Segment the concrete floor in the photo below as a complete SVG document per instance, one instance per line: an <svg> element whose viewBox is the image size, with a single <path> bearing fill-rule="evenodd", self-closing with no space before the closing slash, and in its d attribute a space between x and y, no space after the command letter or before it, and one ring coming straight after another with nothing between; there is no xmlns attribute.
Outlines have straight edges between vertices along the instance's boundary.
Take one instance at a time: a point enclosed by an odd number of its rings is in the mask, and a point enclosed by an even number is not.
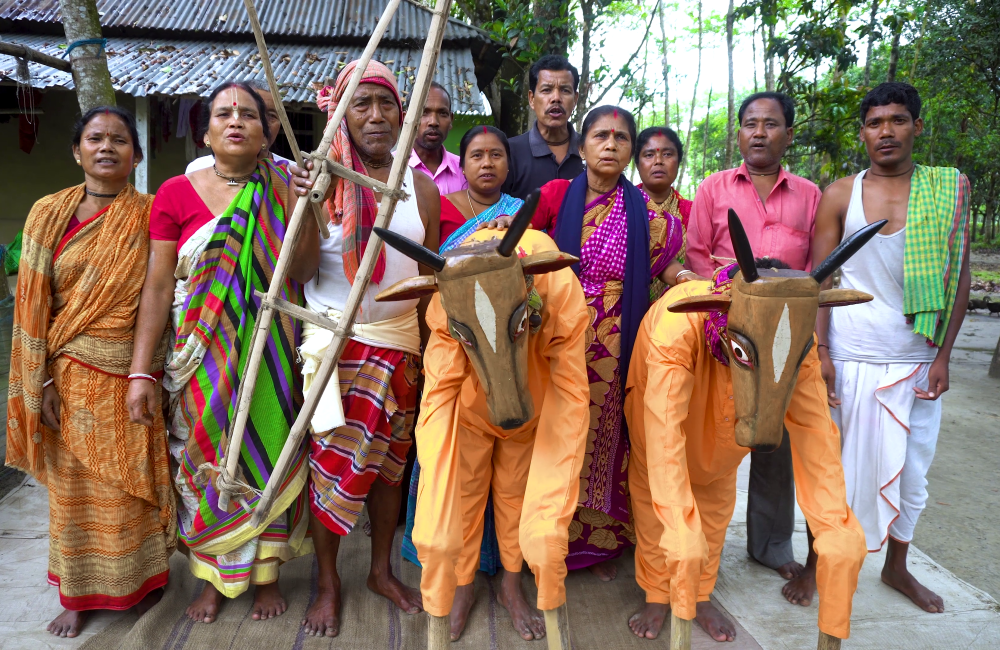
<svg viewBox="0 0 1000 650"><path fill-rule="evenodd" d="M996 444L1000 428L1000 380L988 379L985 371L1000 332L1000 319L981 315L968 316L953 356L950 393L945 396L942 430L935 461L929 475L930 502L918 525L911 555L911 571L946 599L946 614L925 614L878 579L884 555L870 554L861 575L855 597L852 636L843 648L963 649L1000 647L1000 605L988 594L1000 595L1000 483L996 480L999 453ZM121 616L111 612L96 615L78 640L57 639L45 633L45 625L60 612L56 588L46 585L48 512L46 490L30 480L0 501L0 626L0 650L74 648ZM781 580L775 573L747 560L745 552L745 494L742 490L728 537L715 598L763 649L815 648L817 604L804 608L788 605L780 596ZM794 542L798 559L805 558L806 543L801 513ZM738 485L745 490L745 466ZM586 648L584 638L574 644ZM667 645L658 641L649 647Z"/></svg>

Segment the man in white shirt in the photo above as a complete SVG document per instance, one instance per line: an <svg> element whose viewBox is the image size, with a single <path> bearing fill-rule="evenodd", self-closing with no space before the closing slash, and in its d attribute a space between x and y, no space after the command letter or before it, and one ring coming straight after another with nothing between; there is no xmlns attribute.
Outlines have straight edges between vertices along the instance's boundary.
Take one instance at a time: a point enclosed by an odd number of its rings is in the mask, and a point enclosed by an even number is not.
<svg viewBox="0 0 1000 650"><path fill-rule="evenodd" d="M271 136L268 142L268 147L261 152L261 158L269 158L275 162L288 164L289 160L270 151L282 127L277 112L274 99L266 82L258 80L251 80L246 82L258 91L265 105L267 119ZM185 170L185 174L190 174L198 170L210 167L215 163L214 155L211 154L199 157L189 163Z"/></svg>

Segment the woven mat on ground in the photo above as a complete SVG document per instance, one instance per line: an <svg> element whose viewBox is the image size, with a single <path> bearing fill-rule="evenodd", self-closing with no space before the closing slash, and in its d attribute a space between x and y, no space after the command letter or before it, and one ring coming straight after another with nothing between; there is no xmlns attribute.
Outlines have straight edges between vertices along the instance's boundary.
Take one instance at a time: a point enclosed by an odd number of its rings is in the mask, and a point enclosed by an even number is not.
<svg viewBox="0 0 1000 650"><path fill-rule="evenodd" d="M368 648L394 650L426 648L426 614L408 615L365 587L370 557L370 542L358 528L341 543L338 565L341 574L343 603L341 633L337 638L316 638L303 635L300 623L316 591L316 570L313 556L301 557L282 566L279 585L288 602L288 612L276 619L255 622L251 617L252 592L224 604L217 621L209 625L191 622L183 615L186 607L203 585L189 574L185 557L178 553L172 558L170 584L162 600L141 619L129 612L83 644L80 650L223 650L278 649L313 650ZM605 584L586 571L573 572L567 580L570 624L574 650L666 647L669 636L668 626L654 644L634 637L627 626L627 618L643 604L643 594L634 581L634 555L627 551L617 562L618 578ZM505 609L497 601L499 578L479 573L476 580L476 600L465 634L451 648L484 650L545 649L546 641L526 642L516 634ZM419 585L420 569L401 559L399 552L401 527L397 532L392 561L394 571L406 585ZM726 644L726 650L760 649L746 631L738 626L737 643ZM719 647L695 624L692 647L696 650ZM536 592L530 574L525 570L524 583L529 602L534 602Z"/></svg>

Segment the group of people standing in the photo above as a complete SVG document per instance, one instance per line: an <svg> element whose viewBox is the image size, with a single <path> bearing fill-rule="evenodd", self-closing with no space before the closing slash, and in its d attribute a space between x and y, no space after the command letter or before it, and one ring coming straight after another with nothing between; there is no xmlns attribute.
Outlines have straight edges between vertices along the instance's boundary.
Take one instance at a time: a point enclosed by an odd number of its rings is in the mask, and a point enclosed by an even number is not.
<svg viewBox="0 0 1000 650"><path fill-rule="evenodd" d="M378 292L431 269L389 247L380 252L355 328L267 519L257 527L237 501L222 511L216 480L222 465L262 293L270 286L290 214L311 188L308 172L269 152L280 128L269 91L234 81L219 85L203 105L202 132L210 153L149 196L137 193L127 179L142 156L133 116L118 107L96 108L82 116L71 144L85 182L37 201L27 221L17 288L6 460L50 487L50 579L66 609L48 628L55 635L76 637L92 609L149 609L161 596L175 546L206 586L187 611L190 618L211 624L225 601L254 586L253 619L278 617L287 606L276 584L281 563L314 551L319 567L317 595L302 621L308 634L336 636L342 626L338 549L367 504L372 552L368 587L413 615L430 599L451 616L451 638L460 638L474 600L475 570L503 573L499 598L523 639L544 637L544 619L524 596L518 532L533 438L477 450L490 470L462 515L465 531L453 599L405 585L393 575L389 558L401 512L405 513L403 555L415 563L426 557L416 513L423 468L412 461L434 404L421 403L421 358L432 335L427 316L431 296L379 303ZM674 563L665 561L663 505L657 472L687 471L646 462L649 426L630 434L628 396L651 361L647 311L681 293L677 285L718 286L734 258L726 215L736 209L761 267L808 270L850 234L882 217L890 222L866 250L844 266L841 286L872 293L874 301L818 317L816 350L830 412L842 435L842 462L824 475L840 487L843 530L860 528L871 552L890 542L883 580L927 611L944 611L943 602L906 571L906 551L927 496L925 476L934 453L950 357L969 292L967 180L956 170L915 165L911 150L922 128L919 96L906 83L881 84L860 104L861 136L873 164L868 171L833 183L825 192L781 166L794 132L794 103L782 93L755 93L740 106L738 141L744 164L705 179L691 202L673 188L684 153L680 137L666 125L637 132L634 116L619 106L598 106L574 129L579 73L565 58L546 55L529 69L529 101L537 119L527 133L510 138L492 126L475 126L462 136L458 157L443 148L452 124L451 97L438 83L429 90L391 231L442 254L483 236L482 230L506 228L532 190L541 191L531 227L550 234L561 251L579 257L581 372L585 441L562 557L566 570L586 568L603 581L616 579L615 559L638 542L635 565L648 603L627 622L639 637L657 638L669 609ZM270 330L240 452L240 497L253 504L263 490L331 339L331 332L277 312ZM280 298L336 320L344 309L374 225L382 195L340 178L326 196L330 238L307 226L298 240ZM823 518L804 567L791 555L796 475L802 466L792 425L775 452L752 452L747 553L788 580L783 593L792 604L810 604L830 522ZM344 96L356 61L318 94L317 105L329 115L347 101L329 156L349 169L386 183L405 110L392 71L372 60L353 96ZM709 602L732 504L718 490L736 489L734 467L696 488L697 471L688 478L702 520L704 561L694 618L716 641L735 639L735 626ZM722 403L713 436L731 435L736 419ZM623 174L634 163L642 183L634 186ZM828 633L847 636L839 622Z"/></svg>

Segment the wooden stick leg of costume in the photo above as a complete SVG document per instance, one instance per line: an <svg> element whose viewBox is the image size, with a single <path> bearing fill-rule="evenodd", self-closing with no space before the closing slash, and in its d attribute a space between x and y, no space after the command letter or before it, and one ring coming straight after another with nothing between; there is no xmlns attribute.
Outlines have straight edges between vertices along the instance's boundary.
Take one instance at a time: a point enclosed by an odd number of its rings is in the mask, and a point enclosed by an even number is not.
<svg viewBox="0 0 1000 650"><path fill-rule="evenodd" d="M820 631L817 650L840 650L841 646L841 639L832 636Z"/></svg>
<svg viewBox="0 0 1000 650"><path fill-rule="evenodd" d="M546 637L548 641L548 650L570 650L571 646L568 618L568 608L566 602L555 610L543 610L546 628Z"/></svg>
<svg viewBox="0 0 1000 650"><path fill-rule="evenodd" d="M450 633L450 615L439 617L428 614L428 641L427 646L428 650L447 650L451 644Z"/></svg>
<svg viewBox="0 0 1000 650"><path fill-rule="evenodd" d="M324 357L309 393L287 438L251 520L251 525L256 528L266 519L278 490L306 432L319 400L351 334L354 322L368 286L379 254L383 245L377 234L373 233L360 264L337 329ZM388 186L394 191L401 189L422 111L432 80L452 0L437 0L416 79L410 97L411 110L406 113L389 175ZM351 97L391 17L401 0L391 0L357 66L344 96ZM388 228L398 199L398 193L384 196L374 223L376 228ZM318 151L328 151L336 127L340 124L349 102L338 103L334 118L329 121ZM271 305L284 281L286 267L281 266L282 260L289 256L281 255L268 292L268 299ZM254 380L262 358L255 345L256 356L251 359L242 382L247 382L252 371ZM310 201L298 201L292 218L300 215ZM242 437L246 418L245 414L233 430ZM315 181L318 165L310 172ZM282 248L282 254L291 249L286 243ZM270 309L263 313L269 314L274 312Z"/></svg>
<svg viewBox="0 0 1000 650"><path fill-rule="evenodd" d="M669 650L690 650L691 646L691 641L692 621L679 618L671 611L670 640Z"/></svg>

